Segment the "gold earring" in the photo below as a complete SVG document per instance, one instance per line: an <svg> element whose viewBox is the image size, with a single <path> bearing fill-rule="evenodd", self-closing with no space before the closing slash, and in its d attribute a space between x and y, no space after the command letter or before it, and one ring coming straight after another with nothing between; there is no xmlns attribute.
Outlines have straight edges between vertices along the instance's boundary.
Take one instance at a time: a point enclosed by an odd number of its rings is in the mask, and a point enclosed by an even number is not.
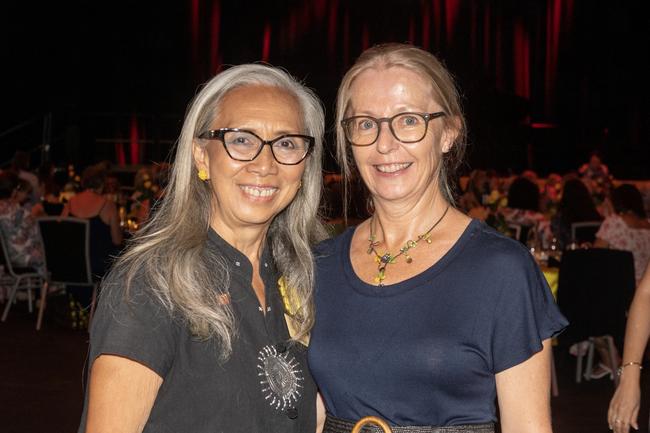
<svg viewBox="0 0 650 433"><path fill-rule="evenodd" d="M303 184L301 180L299 183L298 189L300 189L301 188Z"/></svg>
<svg viewBox="0 0 650 433"><path fill-rule="evenodd" d="M208 175L206 170L204 169L199 169L198 172L198 176L201 181L204 181L208 180Z"/></svg>

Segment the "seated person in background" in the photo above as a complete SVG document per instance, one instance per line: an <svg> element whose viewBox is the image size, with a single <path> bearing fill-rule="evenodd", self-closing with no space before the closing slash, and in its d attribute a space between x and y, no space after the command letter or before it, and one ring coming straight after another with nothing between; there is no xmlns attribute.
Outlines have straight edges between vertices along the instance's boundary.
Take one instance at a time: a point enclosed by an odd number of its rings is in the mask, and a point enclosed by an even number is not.
<svg viewBox="0 0 650 433"><path fill-rule="evenodd" d="M15 152L11 165L11 171L15 172L19 179L27 181L31 187L28 199L31 204L38 202L38 178L36 175L29 171L30 161L30 157L29 153L20 150Z"/></svg>
<svg viewBox="0 0 650 433"><path fill-rule="evenodd" d="M486 172L483 170L476 169L471 172L464 192L459 201L459 207L468 214L472 209L483 206L483 196L489 194L490 194L490 187Z"/></svg>
<svg viewBox="0 0 650 433"><path fill-rule="evenodd" d="M528 233L533 230L537 240L541 242L542 247L549 246L553 237L549 221L543 214L539 212L540 206L540 192L538 186L530 180L524 177L518 177L512 183L508 191L508 207L501 210L508 224L517 224L523 227L529 227Z"/></svg>
<svg viewBox="0 0 650 433"><path fill-rule="evenodd" d="M56 172L56 166L51 162L45 162L39 167L37 172L38 184L37 194L41 199L45 193L44 190L47 183L53 179Z"/></svg>
<svg viewBox="0 0 650 433"><path fill-rule="evenodd" d="M562 190L562 176L556 173L550 173L546 179L542 188L540 204L540 211L547 215L555 215L561 198Z"/></svg>
<svg viewBox="0 0 650 433"><path fill-rule="evenodd" d="M106 177L103 192L105 197L109 200L115 203L119 206L125 206L127 200L121 189L121 184L119 179L116 175L109 172Z"/></svg>
<svg viewBox="0 0 650 433"><path fill-rule="evenodd" d="M90 166L84 170L81 179L83 191L73 196L65 206L62 215L88 219L90 223L90 243L91 267L94 275L103 276L107 269L110 256L116 254L123 240L123 236L119 223L119 215L116 205L104 197L103 191L105 172L100 166Z"/></svg>
<svg viewBox="0 0 650 433"><path fill-rule="evenodd" d="M589 157L589 161L581 166L579 170L580 175L584 178L592 179L600 177L609 177L609 172L608 168L602 161L600 153L596 151L592 151Z"/></svg>
<svg viewBox="0 0 650 433"><path fill-rule="evenodd" d="M29 211L31 211L32 205L31 199L33 192L33 188L31 184L26 180L21 178L17 178L17 183L12 200Z"/></svg>
<svg viewBox="0 0 650 433"><path fill-rule="evenodd" d="M138 224L144 223L149 217L149 213L155 199L157 188L155 185L152 172L151 167L147 166L139 169L135 175L134 184L134 193L130 196L131 202L130 213L135 219Z"/></svg>
<svg viewBox="0 0 650 433"><path fill-rule="evenodd" d="M615 212L613 211L609 198L613 189L612 178L606 165L602 163L600 154L595 151L590 154L590 158L589 162L582 165L578 171L581 178L589 190L593 198L598 210L603 217L606 217Z"/></svg>
<svg viewBox="0 0 650 433"><path fill-rule="evenodd" d="M521 173L520 177L524 178L528 180L536 185L538 184L539 178L538 174L533 170L528 169L530 170L526 170Z"/></svg>
<svg viewBox="0 0 650 433"><path fill-rule="evenodd" d="M596 235L596 241L594 246L630 251L634 255L635 274L637 285L640 281L644 271L650 259L650 222L647 218L643 204L641 193L633 184L623 184L613 190L611 198L615 213L605 219Z"/></svg>
<svg viewBox="0 0 650 433"><path fill-rule="evenodd" d="M32 216L35 218L49 216L58 216L63 212L64 205L61 201L60 195L61 191L61 186L55 182L53 178L46 180L42 185L43 195L40 201L33 206L31 210Z"/></svg>
<svg viewBox="0 0 650 433"><path fill-rule="evenodd" d="M571 235L571 225L576 222L597 221L601 221L602 217L597 210L595 204L589 191L581 180L574 178L566 181L563 190L557 213L552 220L551 224L554 235L558 241L558 247L563 248L572 242Z"/></svg>
<svg viewBox="0 0 650 433"><path fill-rule="evenodd" d="M0 174L0 232L6 242L8 258L15 267L31 267L44 274L43 261L43 251L38 236L37 228L29 211L20 205L16 198L18 193L16 189L19 184L20 180L15 173L7 171Z"/></svg>

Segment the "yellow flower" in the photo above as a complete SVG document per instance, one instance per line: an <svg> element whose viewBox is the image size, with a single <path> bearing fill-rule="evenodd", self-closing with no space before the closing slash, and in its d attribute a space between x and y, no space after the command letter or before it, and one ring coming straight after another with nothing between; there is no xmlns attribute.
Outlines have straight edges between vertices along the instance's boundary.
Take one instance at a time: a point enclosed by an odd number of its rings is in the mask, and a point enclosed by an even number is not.
<svg viewBox="0 0 650 433"><path fill-rule="evenodd" d="M291 316L295 315L298 310L299 306L290 290L286 284L285 277L281 276L278 281L278 285L281 296L284 304L285 312Z"/></svg>
<svg viewBox="0 0 650 433"><path fill-rule="evenodd" d="M493 189L487 198L487 203L489 204L493 204L499 200L500 196L500 195L499 191L495 189L494 191Z"/></svg>

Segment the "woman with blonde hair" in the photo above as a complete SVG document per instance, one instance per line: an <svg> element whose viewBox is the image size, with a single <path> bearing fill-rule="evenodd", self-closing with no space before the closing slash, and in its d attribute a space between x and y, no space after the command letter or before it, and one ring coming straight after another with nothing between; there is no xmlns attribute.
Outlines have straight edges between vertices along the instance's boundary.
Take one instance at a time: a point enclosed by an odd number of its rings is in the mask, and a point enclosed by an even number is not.
<svg viewBox="0 0 650 433"><path fill-rule="evenodd" d="M409 45L388 44L366 50L344 77L339 89L337 105L337 155L346 177L356 168L369 191L375 213L366 221L317 247L315 302L317 313L309 349L309 364L328 411L324 429L326 433L350 432L356 420L366 416L382 417L396 432L493 432L497 417L493 399L498 398L502 433L550 432L550 338L566 326L541 272L526 248L455 209L451 183L464 151L465 124L452 76L432 54Z"/></svg>
<svg viewBox="0 0 650 433"><path fill-rule="evenodd" d="M322 186L321 169L323 110L316 96L284 71L261 65L238 65L219 74L204 86L189 107L178 143L166 197L148 223L137 234L104 283L98 310L91 326L90 377L80 432L302 432L315 430L315 387L305 365L305 347L290 339L279 289L279 275L283 275L284 287L292 287L293 322L298 338L308 332L313 322L312 288L313 272L311 246L324 236L316 215Z"/></svg>

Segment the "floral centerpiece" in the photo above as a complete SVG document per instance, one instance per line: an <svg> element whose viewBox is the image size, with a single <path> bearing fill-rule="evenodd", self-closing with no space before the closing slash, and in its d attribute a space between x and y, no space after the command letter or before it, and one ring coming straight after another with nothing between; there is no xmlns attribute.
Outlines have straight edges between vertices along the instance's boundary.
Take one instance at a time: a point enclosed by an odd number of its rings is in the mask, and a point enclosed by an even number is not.
<svg viewBox="0 0 650 433"><path fill-rule="evenodd" d="M503 194L497 189L493 189L490 194L484 197L483 204L489 212L485 220L486 223L498 231L508 236L512 237L513 233L509 227L504 215L501 210L507 207L508 202L507 195Z"/></svg>

